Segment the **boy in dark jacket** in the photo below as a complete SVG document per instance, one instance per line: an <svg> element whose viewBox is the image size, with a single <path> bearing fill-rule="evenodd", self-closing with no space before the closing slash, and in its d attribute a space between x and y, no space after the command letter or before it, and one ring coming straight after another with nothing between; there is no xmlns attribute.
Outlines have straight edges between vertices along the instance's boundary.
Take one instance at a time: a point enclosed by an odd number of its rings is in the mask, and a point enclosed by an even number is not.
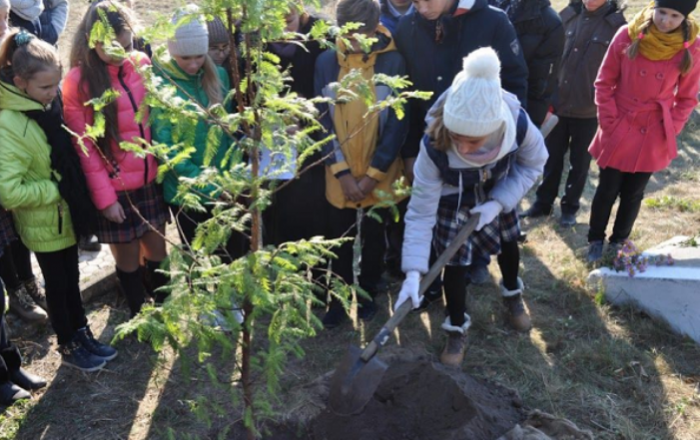
<svg viewBox="0 0 700 440"><path fill-rule="evenodd" d="M533 122L540 127L544 121L552 100L553 95L557 87L557 80L562 55L564 48L564 31L560 17L552 7L549 0L490 0L492 5L505 11L514 27L520 43L528 69L527 112Z"/></svg>
<svg viewBox="0 0 700 440"><path fill-rule="evenodd" d="M335 139L325 144L323 153L326 157L326 197L329 203L329 237L355 237L358 209L371 207L379 201L376 191L393 194L392 184L402 175L402 164L399 155L408 127L407 117L399 120L393 109L387 108L378 113L366 114L368 109L363 100L359 97L334 104L319 104L322 124L327 132L335 135ZM317 60L314 79L316 95L336 99L335 89L329 86L353 71L358 71L369 81L376 73L399 77L406 74L404 60L397 50L389 31L379 23L380 9L376 0L341 0L337 7L337 19L339 27L349 23L365 23L356 33L377 39L368 53L364 52L357 41L350 37L351 45L346 45L342 38L337 41L338 51L329 50L321 54ZM359 286L372 296L377 293L385 247L384 235L386 223L364 218L361 226L362 254ZM353 283L353 243L347 242L335 250L337 257L332 263L333 269L348 285ZM323 322L326 328L336 327L346 319L345 310L340 302L333 298ZM376 308L373 298L359 297L358 318L368 321L376 314ZM380 102L391 94L391 90L386 84L374 84L373 93L376 101Z"/></svg>
<svg viewBox="0 0 700 440"><path fill-rule="evenodd" d="M610 43L617 30L626 23L623 12L615 1L589 0L582 2L575 0L560 13L564 25L566 40L559 78L559 87L553 103L555 114L561 119L545 141L550 155L545 168L543 181L537 190L535 203L520 216L533 218L549 216L558 193L566 152L570 150L570 169L561 203L561 213L560 225L571 228L576 222L576 214L580 206L580 199L587 180L591 157L588 148L596 132L598 125L593 85L599 68Z"/></svg>

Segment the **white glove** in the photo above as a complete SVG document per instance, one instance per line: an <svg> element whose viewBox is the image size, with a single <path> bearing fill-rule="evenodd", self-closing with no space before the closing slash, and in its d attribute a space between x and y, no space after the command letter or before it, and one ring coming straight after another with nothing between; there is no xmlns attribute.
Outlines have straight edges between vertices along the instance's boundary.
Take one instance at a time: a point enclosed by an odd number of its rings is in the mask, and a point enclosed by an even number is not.
<svg viewBox="0 0 700 440"><path fill-rule="evenodd" d="M396 311L403 303L409 299L411 299L412 303L414 309L419 307L422 301L423 297L419 296L420 274L419 272L414 270L406 272L406 277L403 283L396 302L394 306L394 311Z"/></svg>
<svg viewBox="0 0 700 440"><path fill-rule="evenodd" d="M475 229L476 231L480 231L483 227L493 222L503 209L502 205L496 201L491 200L477 206L471 209L470 212L472 214L480 213L480 217L477 225Z"/></svg>

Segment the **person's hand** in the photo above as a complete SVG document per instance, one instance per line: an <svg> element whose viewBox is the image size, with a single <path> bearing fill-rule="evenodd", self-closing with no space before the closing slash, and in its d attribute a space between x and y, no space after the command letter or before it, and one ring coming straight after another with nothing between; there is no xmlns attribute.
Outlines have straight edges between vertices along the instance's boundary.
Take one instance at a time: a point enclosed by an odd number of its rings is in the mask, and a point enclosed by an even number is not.
<svg viewBox="0 0 700 440"><path fill-rule="evenodd" d="M404 170L407 180L408 178L408 183L412 184L414 179L414 168L417 157L412 157L410 158L404 158Z"/></svg>
<svg viewBox="0 0 700 440"><path fill-rule="evenodd" d="M101 211L102 215L110 221L116 223L121 224L126 218L123 208L119 202L115 202L115 203L106 208Z"/></svg>
<svg viewBox="0 0 700 440"><path fill-rule="evenodd" d="M478 223L475 229L476 231L480 231L484 226L493 222L503 209L502 205L496 201L492 200L493 201L488 201L475 207L470 210L470 213L473 214L479 213L480 215Z"/></svg>
<svg viewBox="0 0 700 440"><path fill-rule="evenodd" d="M423 297L419 296L420 274L418 271L407 271L405 279L394 307L395 312L403 303L409 299L411 300L414 309L420 307Z"/></svg>
<svg viewBox="0 0 700 440"><path fill-rule="evenodd" d="M365 176L358 180L358 186L365 196L365 197L371 195L375 188L378 182L374 179L368 176Z"/></svg>
<svg viewBox="0 0 700 440"><path fill-rule="evenodd" d="M358 203L362 201L365 197L365 195L359 187L356 180L350 173L346 173L338 178L340 182L343 193L346 199Z"/></svg>

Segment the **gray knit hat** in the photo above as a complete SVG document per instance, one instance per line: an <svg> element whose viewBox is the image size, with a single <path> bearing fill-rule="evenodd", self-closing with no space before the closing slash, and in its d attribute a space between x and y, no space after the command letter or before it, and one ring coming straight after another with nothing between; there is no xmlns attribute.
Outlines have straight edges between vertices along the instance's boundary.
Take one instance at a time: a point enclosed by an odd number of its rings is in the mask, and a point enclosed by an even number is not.
<svg viewBox="0 0 700 440"><path fill-rule="evenodd" d="M42 0L10 0L11 10L20 17L26 20L30 21L34 21L40 16L44 9L44 4Z"/></svg>
<svg viewBox="0 0 700 440"><path fill-rule="evenodd" d="M206 26L204 17L199 12L199 7L193 4L189 4L173 16L171 23L176 24L185 17L188 18L176 30L173 38L168 40L168 48L171 56L195 56L207 54L209 45L207 24Z"/></svg>
<svg viewBox="0 0 700 440"><path fill-rule="evenodd" d="M0 8L3 8L10 9L11 5L10 1L8 0L0 0Z"/></svg>
<svg viewBox="0 0 700 440"><path fill-rule="evenodd" d="M207 24L209 35L209 45L228 44L230 40L229 39L229 33L224 24L222 20L218 17L214 17L212 21L207 22Z"/></svg>

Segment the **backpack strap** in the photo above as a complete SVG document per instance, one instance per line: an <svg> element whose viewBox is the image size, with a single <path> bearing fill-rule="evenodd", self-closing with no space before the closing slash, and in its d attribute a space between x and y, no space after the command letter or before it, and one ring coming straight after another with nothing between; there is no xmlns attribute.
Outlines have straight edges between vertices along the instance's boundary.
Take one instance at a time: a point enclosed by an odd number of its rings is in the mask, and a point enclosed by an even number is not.
<svg viewBox="0 0 700 440"><path fill-rule="evenodd" d="M524 140L528 130L529 126L529 119L527 113L520 107L518 118L516 124L516 142L519 148L521 146Z"/></svg>

